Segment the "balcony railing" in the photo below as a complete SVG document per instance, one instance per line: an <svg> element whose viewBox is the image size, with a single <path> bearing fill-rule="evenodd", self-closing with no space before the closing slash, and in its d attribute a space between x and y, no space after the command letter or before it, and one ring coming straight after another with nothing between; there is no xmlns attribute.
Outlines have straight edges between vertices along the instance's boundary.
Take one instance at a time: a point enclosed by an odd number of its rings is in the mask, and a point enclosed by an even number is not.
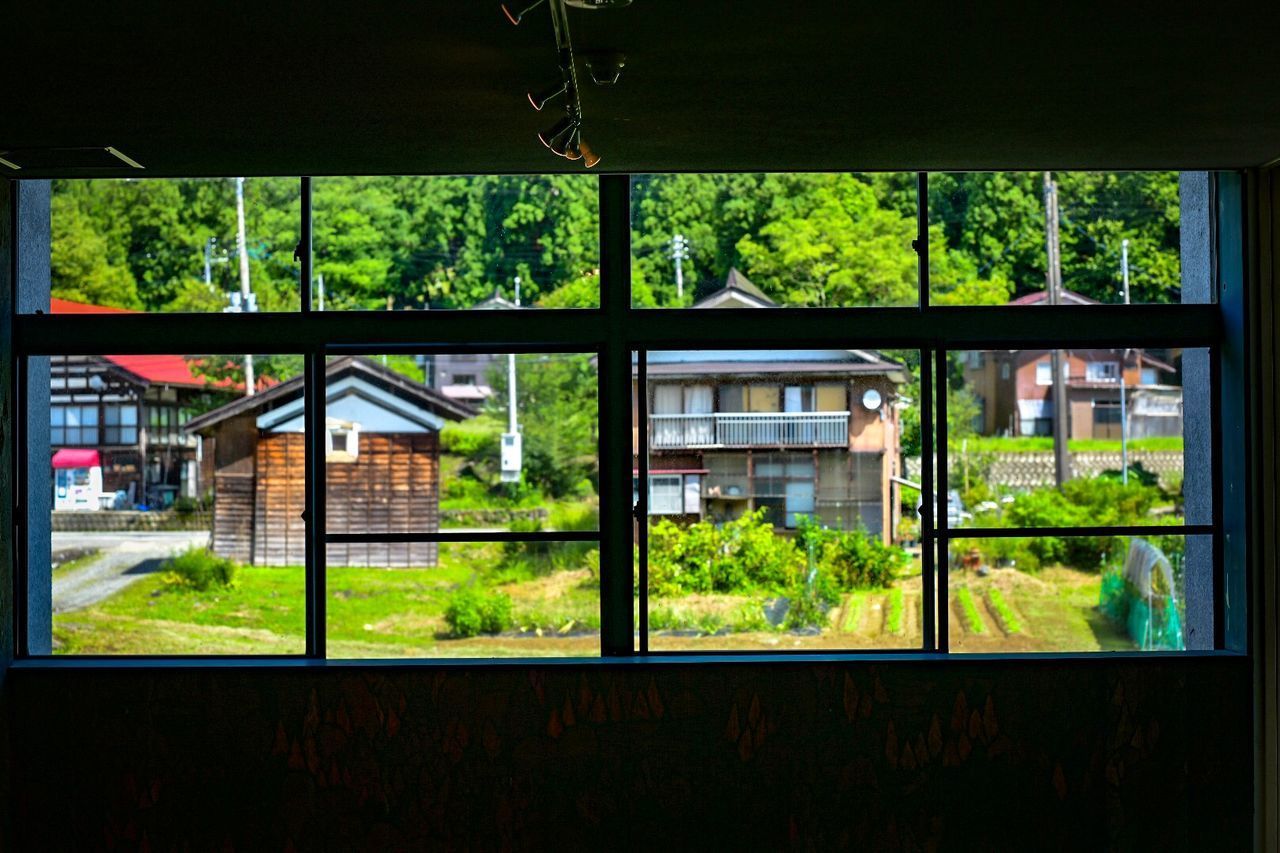
<svg viewBox="0 0 1280 853"><path fill-rule="evenodd" d="M847 446L848 440L849 411L836 412L673 414L651 414L651 448L658 449L713 447L830 447Z"/></svg>

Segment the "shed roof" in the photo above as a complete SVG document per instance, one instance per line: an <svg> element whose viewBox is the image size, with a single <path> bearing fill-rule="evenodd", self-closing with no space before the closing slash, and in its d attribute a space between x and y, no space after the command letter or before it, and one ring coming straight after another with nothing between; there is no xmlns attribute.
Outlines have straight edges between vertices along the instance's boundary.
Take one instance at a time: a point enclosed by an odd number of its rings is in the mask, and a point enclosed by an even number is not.
<svg viewBox="0 0 1280 853"><path fill-rule="evenodd" d="M450 420L460 420L474 416L478 412L473 408L450 398L374 361L364 357L348 356L335 359L326 367L326 386L332 386L339 380L348 376L355 376L421 409ZM296 400L302 396L304 376L299 375L250 397L243 397L201 415L188 422L185 428L192 432L203 432L230 418L243 414L260 413Z"/></svg>

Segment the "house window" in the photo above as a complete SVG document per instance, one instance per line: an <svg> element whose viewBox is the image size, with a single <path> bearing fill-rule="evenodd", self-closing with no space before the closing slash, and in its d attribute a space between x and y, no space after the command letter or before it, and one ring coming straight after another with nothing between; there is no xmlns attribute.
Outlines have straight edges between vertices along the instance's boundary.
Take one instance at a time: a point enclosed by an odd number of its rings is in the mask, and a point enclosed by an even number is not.
<svg viewBox="0 0 1280 853"><path fill-rule="evenodd" d="M1000 366L1000 378L1003 380L1007 380L1010 378L1011 370L1009 362L1002 362Z"/></svg>
<svg viewBox="0 0 1280 853"><path fill-rule="evenodd" d="M1118 381L1120 374L1120 363L1115 361L1089 361L1086 365L1086 380L1092 382L1113 382Z"/></svg>
<svg viewBox="0 0 1280 853"><path fill-rule="evenodd" d="M742 648L826 653L904 647L921 653L1139 651L1186 643L1233 650L1242 631L1241 538L1222 535L1240 522L1247 442L1204 443L1245 422L1240 305L1217 306L1239 291L1240 176L1202 176L1214 193L1179 197L1178 176L1075 174L592 175L211 180L171 187L173 199L200 197L141 229L121 215L144 181L63 189L54 215L111 216L55 234L103 238L122 265L149 258L133 275L143 316L63 317L17 285L31 311L11 316L18 388L16 446L26 460L20 589L49 589L51 462L47 439L93 445L110 430L148 440L148 453L102 452L103 488L118 506L166 507L193 461L215 511L239 505L241 523L210 526L212 547L239 550L243 594L268 590L264 608L187 612L192 627L227 617L198 647L218 651L222 630L254 649L309 657L628 654ZM1179 350L1190 381L1170 393L1187 427L1144 425L1185 460L1180 498L1171 473L1143 500L1048 513L1087 492L1112 494L1122 455L1087 445L1090 407L1105 389L1078 382L1055 401L1050 352L1087 353L1111 348ZM87 405L103 388L38 386L43 361L59 343L78 352L207 353L196 376L165 372L187 395L147 401L133 419ZM209 252L213 289L192 277L189 236L224 230L243 191L259 308L273 319L222 310L235 281L232 259ZM493 359L515 364L515 387L498 368L492 397L455 400L424 386L418 357L476 356L465 378ZM1098 623L1103 578L1110 589L1157 589L1156 639ZM1035 218L1045 198L1061 206L1064 300L1050 309L1036 280L1045 223ZM1138 230L1159 257L1135 265L1131 305L1118 305L1106 236ZM913 540L924 544L891 573L855 583L851 560ZM178 600L160 572L148 572L129 599L218 607L215 594ZM81 630L50 611L48 630L26 619L19 644L22 655L51 654L53 630ZM1013 383L965 373L991 356ZM1107 478L1106 488L1056 488L1055 478ZM500 456L514 435L523 449L513 478ZM679 278L671 254L673 228L687 232ZM1181 229L1193 217L1227 217L1227 227ZM49 405L50 434L31 435L24 410L41 422ZM270 630L239 625L244 613L269 613ZM1220 241L1182 258L1181 237ZM241 354L269 326L269 353ZM200 413L184 425L176 407L189 396ZM1054 458L1053 414L1069 427ZM871 615L907 613L893 631ZM393 588L400 606L391 612L377 591ZM509 352L479 355L486 341L502 341Z"/></svg>
<svg viewBox="0 0 1280 853"><path fill-rule="evenodd" d="M453 384L462 385L476 385L476 378L474 374L454 374L452 378Z"/></svg>
<svg viewBox="0 0 1280 853"><path fill-rule="evenodd" d="M54 405L49 408L51 425L50 442L54 445L85 446L99 444L98 415L98 407L94 405Z"/></svg>
<svg viewBox="0 0 1280 853"><path fill-rule="evenodd" d="M135 404L108 404L103 407L104 426L103 431L103 443L107 445L132 445L137 443L138 437L138 410Z"/></svg>
<svg viewBox="0 0 1280 853"><path fill-rule="evenodd" d="M651 515L682 514L684 510L683 481L680 475L651 475L649 479L650 487L649 511Z"/></svg>

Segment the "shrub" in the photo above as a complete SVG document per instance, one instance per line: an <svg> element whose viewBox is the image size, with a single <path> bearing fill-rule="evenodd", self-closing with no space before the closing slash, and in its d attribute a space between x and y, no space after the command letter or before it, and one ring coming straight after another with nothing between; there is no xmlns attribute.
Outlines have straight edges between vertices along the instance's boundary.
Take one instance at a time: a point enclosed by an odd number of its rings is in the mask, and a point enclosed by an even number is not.
<svg viewBox="0 0 1280 853"><path fill-rule="evenodd" d="M489 457L498 458L502 425L496 421L484 416L445 424L440 433L440 444L443 452L455 454L472 460Z"/></svg>
<svg viewBox="0 0 1280 853"><path fill-rule="evenodd" d="M214 587L233 587L238 567L236 562L228 558L217 556L206 548L193 547L167 559L162 565L162 571L168 573L169 579L176 584L200 591L204 591Z"/></svg>
<svg viewBox="0 0 1280 853"><path fill-rule="evenodd" d="M830 571L841 589L876 588L890 586L898 571L908 563L909 555L899 547L885 544L877 537L860 530L844 532L834 532L825 543L821 553L823 566Z"/></svg>
<svg viewBox="0 0 1280 853"><path fill-rule="evenodd" d="M732 592L756 589L782 590L791 587L804 574L805 557L795 541L775 534L771 524L764 519L765 510L761 509L747 514L718 528L706 520L682 527L664 518L654 523L649 532L649 586L652 593L659 596L671 596L691 593Z"/></svg>
<svg viewBox="0 0 1280 853"><path fill-rule="evenodd" d="M461 638L473 637L482 634L496 634L511 628L513 622L512 603L510 598L502 592L483 593L472 586L457 591L451 595L443 615L453 637Z"/></svg>

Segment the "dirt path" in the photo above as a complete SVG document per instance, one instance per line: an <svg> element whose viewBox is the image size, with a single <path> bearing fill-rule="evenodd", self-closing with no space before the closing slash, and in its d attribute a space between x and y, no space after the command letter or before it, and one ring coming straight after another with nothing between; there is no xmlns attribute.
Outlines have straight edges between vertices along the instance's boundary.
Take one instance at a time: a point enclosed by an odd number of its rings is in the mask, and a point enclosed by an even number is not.
<svg viewBox="0 0 1280 853"><path fill-rule="evenodd" d="M55 533L54 550L72 547L94 547L100 549L100 556L95 560L69 573L54 578L52 584L53 613L64 613L89 607L117 593L149 573L156 571L166 557L195 545L207 544L209 534L205 531L181 532L109 534L79 534L74 537L59 538Z"/></svg>

